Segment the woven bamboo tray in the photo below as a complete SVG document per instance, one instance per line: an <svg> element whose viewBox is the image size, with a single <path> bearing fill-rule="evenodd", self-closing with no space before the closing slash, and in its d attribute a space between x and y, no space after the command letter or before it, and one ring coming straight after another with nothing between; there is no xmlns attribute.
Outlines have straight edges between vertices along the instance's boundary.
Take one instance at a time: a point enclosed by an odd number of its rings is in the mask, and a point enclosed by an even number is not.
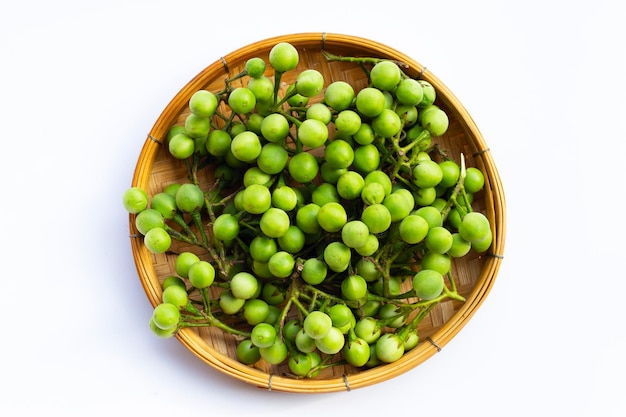
<svg viewBox="0 0 626 417"><path fill-rule="evenodd" d="M356 64L327 61L320 52L325 50L336 55L374 57L392 59L405 64L405 71L410 77L425 79L437 89L437 104L446 111L450 119L450 126L446 134L435 140L454 155L464 154L467 166L475 166L485 173L485 186L474 198L475 209L484 212L492 224L493 242L487 253L470 254L455 261L452 268L460 293L466 298L466 302L446 301L441 303L419 324L420 343L395 363L364 370L346 366L337 366L327 369L314 379L298 379L288 376L289 371L286 365L270 367L261 363L254 366L244 365L235 359L236 341L217 328L183 329L176 336L181 343L208 365L229 376L264 389L289 392L312 393L346 391L382 382L411 370L441 350L464 326L472 317L492 288L502 260L505 236L505 198L498 172L488 147L472 118L450 90L434 75L414 59L394 49L374 41L347 35L324 33L300 33L266 39L239 49L219 59L204 69L183 87L165 108L148 134L139 156L131 185L145 189L150 196L160 191L169 183L186 181L186 171L183 163L172 158L164 145L168 131L174 125L183 123L188 111L188 102L193 93L200 89L217 91L224 87L224 79L241 72L247 60L258 56L267 59L270 49L278 42L287 41L296 47L300 54L300 61L295 73L307 68L315 68L324 75L326 84L336 80L349 81L357 91L367 85L367 77ZM134 224L134 215L129 215L130 242L139 278L151 304L155 307L161 300L161 282L166 276L174 274L174 256L167 254L154 255L147 250ZM197 249L174 243L173 250L178 251L189 250L197 253ZM288 71L283 77L283 82L290 83L295 80ZM207 172L206 177L199 179L206 184L212 182L211 173Z"/></svg>

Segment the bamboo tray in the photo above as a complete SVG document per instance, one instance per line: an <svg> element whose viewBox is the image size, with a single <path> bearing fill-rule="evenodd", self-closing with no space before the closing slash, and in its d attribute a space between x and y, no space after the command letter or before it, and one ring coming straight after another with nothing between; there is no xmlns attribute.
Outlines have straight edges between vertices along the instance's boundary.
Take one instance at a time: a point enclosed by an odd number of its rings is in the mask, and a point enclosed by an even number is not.
<svg viewBox="0 0 626 417"><path fill-rule="evenodd" d="M269 38L241 48L219 59L204 69L185 85L166 107L148 134L138 159L131 184L143 188L150 196L160 191L168 184L186 180L186 171L184 165L170 156L164 143L169 130L173 125L182 124L188 112L188 102L192 94L201 88L216 92L224 87L224 79L241 72L247 60L258 56L267 59L270 49L278 42L287 41L296 47L300 54L300 62L295 72L308 68L315 68L323 74L327 85L334 80L348 80L357 90L366 86L367 80L363 71L352 63L327 61L321 54L322 49L337 55L376 57L396 60L406 65L404 70L410 77L425 79L437 89L437 104L449 114L450 126L446 134L435 140L454 155L464 154L467 166L475 166L485 173L485 187L475 195L474 206L488 217L492 225L493 241L491 248L485 253L468 255L453 262L452 271L457 280L460 293L466 298L466 302L448 301L440 303L419 326L420 343L395 363L364 370L346 366L331 367L314 379L296 379L289 376L287 366L245 365L235 360L236 341L215 328L183 329L176 335L177 339L202 361L226 375L268 390L304 393L315 393L345 391L380 383L411 370L441 350L469 321L490 292L501 264L505 237L505 197L497 168L487 145L471 116L448 88L434 75L414 59L394 49L374 41L347 35L326 33L300 33ZM138 275L150 303L155 307L161 300L161 281L174 272L174 257L168 254L155 255L147 250L134 224L134 215L130 214L129 222L131 247ZM176 243L175 250L196 250ZM282 80L288 84L294 81L286 72ZM206 177L199 179L207 184L213 180L208 172Z"/></svg>

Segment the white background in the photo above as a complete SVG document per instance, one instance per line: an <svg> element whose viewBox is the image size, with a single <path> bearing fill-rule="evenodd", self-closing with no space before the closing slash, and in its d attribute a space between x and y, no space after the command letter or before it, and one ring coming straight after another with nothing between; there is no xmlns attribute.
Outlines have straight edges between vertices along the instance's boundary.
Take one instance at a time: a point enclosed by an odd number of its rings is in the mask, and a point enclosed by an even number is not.
<svg viewBox="0 0 626 417"><path fill-rule="evenodd" d="M275 415L279 412L300 415L372 415L376 407L390 414L445 416L625 416L626 337L624 333L624 163L626 131L626 33L619 1L395 1L222 2L181 0L43 1L1 2L0 13L0 115L2 272L0 278L0 313L2 333L0 407L1 415L183 415ZM373 39L410 55L444 82L470 112L481 130L498 166L506 192L507 234L504 260L492 292L470 322L441 352L416 368L387 382L349 392L308 395L269 392L224 376L200 362L175 339L159 340L146 328L151 309L137 277L129 243L127 215L121 205L121 193L129 186L138 154L152 125L174 94L203 68L232 51L267 37L308 31L343 33Z"/></svg>

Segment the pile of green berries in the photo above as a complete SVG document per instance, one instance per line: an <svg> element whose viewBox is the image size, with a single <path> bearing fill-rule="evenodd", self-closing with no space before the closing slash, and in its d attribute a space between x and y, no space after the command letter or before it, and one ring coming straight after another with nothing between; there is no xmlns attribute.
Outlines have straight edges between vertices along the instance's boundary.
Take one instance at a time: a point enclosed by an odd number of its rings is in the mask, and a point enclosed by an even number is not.
<svg viewBox="0 0 626 417"><path fill-rule="evenodd" d="M175 253L175 273L162 279L162 302L155 307L149 326L159 337L171 337L184 327L216 326L238 338L237 359L251 366L262 360L272 365L287 364L294 377L315 377L323 369L340 363L369 368L396 360L419 343L418 324L442 300L463 301L451 272L452 261L471 252L485 252L492 243L491 225L486 215L472 209L473 196L484 187L485 177L479 169L465 166L463 155L457 155L458 163L432 140L447 133L450 118L436 103L436 91L428 81L408 77L397 63L388 59L341 57L324 52L327 59L354 62L365 70L370 84L358 91L347 81L327 82L317 69L302 69L291 84L281 89L282 75L297 68L300 54L293 45L281 41L272 48L267 60L252 57L240 74L226 81L223 91L199 90L190 98L185 122L171 127L166 144L172 157L186 162L189 182L171 184L152 196L135 186L123 193L123 206L131 213L148 249L155 254L170 253L175 240L199 247L206 256L186 251ZM197 173L211 169L216 181L203 190Z"/></svg>

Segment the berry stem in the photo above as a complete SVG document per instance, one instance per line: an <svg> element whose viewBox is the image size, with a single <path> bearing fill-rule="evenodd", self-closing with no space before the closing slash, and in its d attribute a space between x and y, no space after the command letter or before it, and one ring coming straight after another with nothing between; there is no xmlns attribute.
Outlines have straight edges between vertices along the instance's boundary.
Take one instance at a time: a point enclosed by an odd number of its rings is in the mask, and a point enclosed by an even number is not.
<svg viewBox="0 0 626 417"><path fill-rule="evenodd" d="M445 221L451 210L456 204L456 197L460 194L464 197L464 201L468 201L466 193L465 194L464 184L466 176L466 169L464 155L462 152L460 155L460 173L459 178L446 204L441 212L443 220Z"/></svg>

